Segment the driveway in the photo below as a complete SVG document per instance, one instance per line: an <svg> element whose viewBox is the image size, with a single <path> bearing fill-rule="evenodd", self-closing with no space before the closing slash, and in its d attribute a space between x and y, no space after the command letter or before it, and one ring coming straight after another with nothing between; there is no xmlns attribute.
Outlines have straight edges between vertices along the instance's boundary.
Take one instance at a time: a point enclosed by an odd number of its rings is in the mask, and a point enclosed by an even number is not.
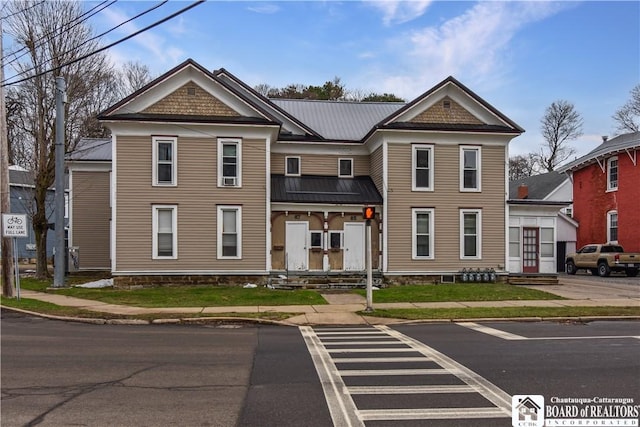
<svg viewBox="0 0 640 427"><path fill-rule="evenodd" d="M623 274L613 274L609 277L604 277L594 276L589 273L580 272L575 275L568 275L564 273L559 273L559 285L547 285L527 286L527 287L540 290L558 295L570 299L608 299L637 298L640 305L640 277L631 278L627 277Z"/></svg>

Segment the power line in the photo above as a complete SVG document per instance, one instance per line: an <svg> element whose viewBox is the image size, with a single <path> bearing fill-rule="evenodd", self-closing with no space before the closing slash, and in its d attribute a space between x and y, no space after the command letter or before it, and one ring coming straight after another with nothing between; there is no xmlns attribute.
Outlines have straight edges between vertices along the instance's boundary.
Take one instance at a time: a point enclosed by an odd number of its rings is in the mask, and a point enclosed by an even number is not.
<svg viewBox="0 0 640 427"><path fill-rule="evenodd" d="M41 2L34 4L24 9L17 11L6 16L4 16L0 17L0 19L6 19L18 14L26 11L45 3L46 0L42 0ZM5 9L5 7L2 8Z"/></svg>
<svg viewBox="0 0 640 427"><path fill-rule="evenodd" d="M156 5L123 22L112 28L79 44L71 49L57 55L60 57L72 52L77 49L99 38L132 21L160 7L168 2L168 0L164 0ZM35 66L26 70L25 70L13 77L14 78L27 74L31 71L35 70L39 67ZM53 61L54 57L50 59L46 60L46 63ZM105 7L105 8L115 3L115 1L110 4Z"/></svg>
<svg viewBox="0 0 640 427"><path fill-rule="evenodd" d="M75 59L40 73L12 82L3 81L1 86L8 86L20 83L61 69L66 66L76 63L119 44L127 40L151 29L205 2L207 0L198 0L190 5L136 32L115 42Z"/></svg>
<svg viewBox="0 0 640 427"><path fill-rule="evenodd" d="M73 24L67 28L62 27L58 29L53 30L48 33L43 35L33 42L33 50L40 47L45 43L40 43L46 39L48 40L55 35L59 36L89 19L91 17L117 2L119 0L113 0L108 4L103 7L101 6L109 2L109 0L106 0L70 21L67 25ZM4 65L9 65L29 53L27 51L8 62ZM9 55L16 55L20 52L27 49L27 45L22 48L2 58L6 60ZM13 14L21 13L29 9L25 9Z"/></svg>

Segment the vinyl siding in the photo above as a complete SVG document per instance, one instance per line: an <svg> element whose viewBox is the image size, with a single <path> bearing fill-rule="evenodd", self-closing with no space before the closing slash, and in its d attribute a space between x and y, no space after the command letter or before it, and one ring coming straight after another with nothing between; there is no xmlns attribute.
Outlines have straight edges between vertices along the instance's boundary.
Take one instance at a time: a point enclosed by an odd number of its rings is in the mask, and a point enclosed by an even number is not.
<svg viewBox="0 0 640 427"><path fill-rule="evenodd" d="M354 176L364 176L369 175L370 171L369 164L369 156L329 155L318 155L306 154L302 155L292 154L272 153L271 158L271 172L274 174L285 174L285 158L289 156L299 156L301 160L300 162L302 175L311 175L334 176L338 176L338 159L345 158L353 158Z"/></svg>
<svg viewBox="0 0 640 427"><path fill-rule="evenodd" d="M265 253L266 239L266 180L265 171L266 153L264 140L242 140L242 188L217 188L217 141L215 137L191 138L179 137L177 141L177 187L152 187L152 146L151 137L119 137L117 145L117 271L166 271L177 272L200 271L264 271L266 263ZM178 259L152 260L152 205L177 205ZM217 205L242 205L242 259L217 259Z"/></svg>
<svg viewBox="0 0 640 427"><path fill-rule="evenodd" d="M111 218L110 199L110 173L106 171L97 172L79 171L72 171L72 210L71 214L72 220L72 245L79 247L79 269L111 269L110 250L110 222Z"/></svg>
<svg viewBox="0 0 640 427"><path fill-rule="evenodd" d="M411 144L388 143L389 176L388 209L388 272L401 271L421 272L434 271L456 271L464 267L504 268L505 190L504 177L505 151L503 146L483 146L481 155L482 163L481 178L482 192L477 193L459 192L459 173L460 145L434 145L434 192L411 192ZM411 208L433 208L435 217L435 260L412 260L412 215ZM482 260L460 260L460 208L482 209Z"/></svg>
<svg viewBox="0 0 640 427"><path fill-rule="evenodd" d="M379 146L371 155L370 165L371 177L376 187L380 194L384 194L383 175L383 147Z"/></svg>

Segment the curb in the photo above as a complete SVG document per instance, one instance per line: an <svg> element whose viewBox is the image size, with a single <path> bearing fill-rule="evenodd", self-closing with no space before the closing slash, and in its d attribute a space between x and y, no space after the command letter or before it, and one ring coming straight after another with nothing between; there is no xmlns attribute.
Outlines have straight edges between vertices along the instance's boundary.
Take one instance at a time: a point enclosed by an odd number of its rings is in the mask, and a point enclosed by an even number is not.
<svg viewBox="0 0 640 427"><path fill-rule="evenodd" d="M180 324L186 325L193 324L208 324L212 323L227 324L259 324L294 327L300 326L285 320L280 321L256 318L234 317L225 316L172 318L148 320L140 319L113 319L73 317L52 315L1 305L2 309L54 320L101 325L157 325ZM384 319L388 322L401 325L471 322L541 322L545 321L562 322L582 322L586 323L594 321L613 321L640 320L640 316L589 316L567 317L542 317L478 318L434 319L411 320L388 318L380 318L373 316L362 316L368 325L376 325L374 319ZM331 326L341 326L335 324Z"/></svg>

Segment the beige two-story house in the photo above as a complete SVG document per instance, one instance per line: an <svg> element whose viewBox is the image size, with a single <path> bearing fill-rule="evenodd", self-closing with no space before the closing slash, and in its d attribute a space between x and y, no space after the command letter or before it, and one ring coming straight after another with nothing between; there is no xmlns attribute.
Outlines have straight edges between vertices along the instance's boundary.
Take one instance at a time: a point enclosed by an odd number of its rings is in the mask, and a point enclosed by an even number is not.
<svg viewBox="0 0 640 427"><path fill-rule="evenodd" d="M191 283L257 282L285 272L301 275L350 275L365 270L366 230L363 208L369 205L377 210L371 225L372 268L378 274L396 282L421 281L459 272L463 268L491 268L505 274L508 261L506 248L508 143L524 130L451 76L409 103L368 103L275 99L267 99L225 69L210 71L189 59L102 113L99 118L112 131L110 168L99 165L110 183L105 202L86 205L90 198L72 192L72 225L95 210L109 212L109 260L104 257L118 283L180 282ZM80 263L93 238L74 229L71 244L80 247ZM72 175L91 164L91 148L75 159L68 164Z"/></svg>

